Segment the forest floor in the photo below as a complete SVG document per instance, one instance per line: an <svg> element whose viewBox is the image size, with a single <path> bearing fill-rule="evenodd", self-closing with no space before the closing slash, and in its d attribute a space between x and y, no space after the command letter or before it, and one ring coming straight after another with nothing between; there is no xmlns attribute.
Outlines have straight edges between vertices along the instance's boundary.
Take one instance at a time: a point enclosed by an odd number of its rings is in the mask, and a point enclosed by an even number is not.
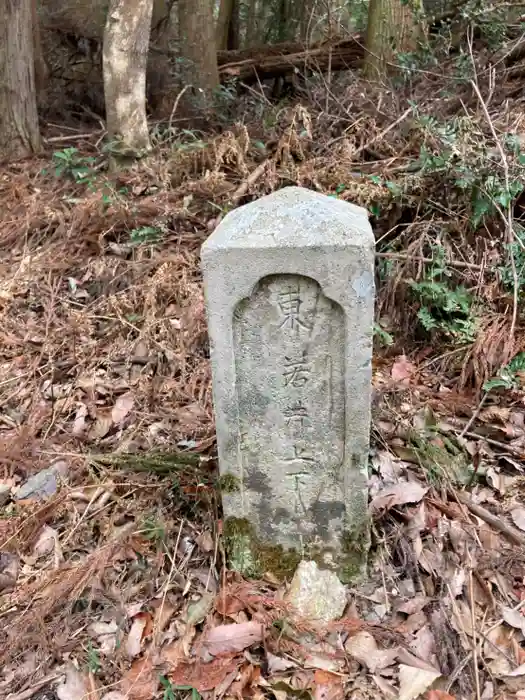
<svg viewBox="0 0 525 700"><path fill-rule="evenodd" d="M509 203L505 198L521 164L519 151L503 142L503 134L520 135L525 116L507 72L496 81L479 56L454 88L434 71L394 92L345 76L345 83L313 86L306 98L272 106L266 96L249 93L225 119L231 127L201 132L154 126L155 154L134 169L113 179L104 174L103 132L46 124L46 152L42 157L0 169L0 655L0 697L109 700L163 698L373 698L525 698L525 396L519 360L525 339L519 316L520 250L506 240L508 218L518 217L517 190ZM350 590L345 617L323 629L298 618L284 598L287 584L269 575L251 581L228 569L223 554L205 314L199 266L199 247L227 210L286 184L300 184L368 207L378 242L378 334L375 358L370 495L374 539L368 581ZM464 195L460 177L472 178L497 206Z"/></svg>

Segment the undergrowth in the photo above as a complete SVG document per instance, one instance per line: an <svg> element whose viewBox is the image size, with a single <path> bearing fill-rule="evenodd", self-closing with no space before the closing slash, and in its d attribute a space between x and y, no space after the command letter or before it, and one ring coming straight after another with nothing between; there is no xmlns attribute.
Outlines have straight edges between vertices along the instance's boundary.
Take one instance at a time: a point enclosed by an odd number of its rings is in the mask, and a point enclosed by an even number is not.
<svg viewBox="0 0 525 700"><path fill-rule="evenodd" d="M301 84L299 96L285 95L273 102L268 85L247 91L233 79L222 87L217 102L217 132L211 133L159 122L151 128L151 138L155 151L144 165L143 174L153 183L142 187L140 201L134 194L128 177L117 183L106 176L104 147L84 153L80 147L67 147L53 154L54 172L44 175L76 183L104 206L112 232L114 250L133 255L165 246L174 232L168 216L136 216L142 204L165 192L173 212L195 222L215 221L237 205L287 184L300 184L367 207L378 238L377 252L389 257L378 262L378 310L374 333L379 348L432 342L437 351L464 346L467 364L484 363L483 371L461 372L478 383L498 374L496 352L481 356L476 341L482 328L487 339L486 318L511 319L510 308L521 298L525 275L525 234L515 210L525 183L525 157L522 111L513 109L506 96L515 86L494 76L505 67L503 59L491 66L492 52L512 49L516 27L503 21L502 7L487 7L474 0L465 4L458 20L438 22L416 52L398 55L395 93L336 74L329 84L320 72L296 77ZM521 315L518 309L512 329L513 338L501 358L504 366L513 343L515 354L520 348ZM241 201L235 194L240 184L264 161L268 166L245 190ZM363 118L348 124L349 107ZM73 206L82 201L81 193L69 201ZM115 224L114 217L127 219ZM370 107L381 102L381 110Z"/></svg>

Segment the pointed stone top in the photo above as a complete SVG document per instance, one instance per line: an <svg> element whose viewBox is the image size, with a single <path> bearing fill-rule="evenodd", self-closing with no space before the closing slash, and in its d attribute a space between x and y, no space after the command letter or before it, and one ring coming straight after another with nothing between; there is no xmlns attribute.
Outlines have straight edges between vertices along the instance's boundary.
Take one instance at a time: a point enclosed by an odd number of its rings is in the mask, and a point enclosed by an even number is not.
<svg viewBox="0 0 525 700"><path fill-rule="evenodd" d="M202 247L203 255L208 249L315 247L324 248L374 245L374 239L367 212L365 208L301 187L289 186L229 212Z"/></svg>

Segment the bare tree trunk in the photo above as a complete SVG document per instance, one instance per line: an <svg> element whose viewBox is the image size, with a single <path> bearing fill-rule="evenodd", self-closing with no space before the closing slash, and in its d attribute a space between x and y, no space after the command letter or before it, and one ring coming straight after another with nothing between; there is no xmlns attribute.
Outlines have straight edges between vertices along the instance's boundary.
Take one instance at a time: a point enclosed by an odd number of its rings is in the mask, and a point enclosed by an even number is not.
<svg viewBox="0 0 525 700"><path fill-rule="evenodd" d="M226 50L228 47L228 38L229 28L232 20L232 16L234 8L234 0L221 0L216 28L216 44L217 50Z"/></svg>
<svg viewBox="0 0 525 700"><path fill-rule="evenodd" d="M127 160L143 156L150 148L150 144L146 113L146 72L153 1L149 0L110 0L103 40L103 71L107 129L109 137L113 142L113 153L122 166Z"/></svg>
<svg viewBox="0 0 525 700"><path fill-rule="evenodd" d="M38 93L45 88L49 75L49 69L42 50L40 31L40 25L38 12L37 8L38 0L32 0L31 5L32 23L34 58L34 67L36 91Z"/></svg>
<svg viewBox="0 0 525 700"><path fill-rule="evenodd" d="M31 0L0 0L0 159L10 159L26 157L40 150L40 138L35 87Z"/></svg>
<svg viewBox="0 0 525 700"><path fill-rule="evenodd" d="M228 30L227 47L228 50L236 50L240 48L240 7L239 0L233 0L233 6Z"/></svg>
<svg viewBox="0 0 525 700"><path fill-rule="evenodd" d="M257 0L248 0L249 4L248 5L245 40L244 44L246 48L253 46L257 33Z"/></svg>
<svg viewBox="0 0 525 700"><path fill-rule="evenodd" d="M198 109L205 109L211 106L213 95L219 85L219 76L218 72L212 0L178 0L179 22L179 31L181 50L183 75L186 86L191 86L193 93L188 92L188 99L184 103Z"/></svg>
<svg viewBox="0 0 525 700"><path fill-rule="evenodd" d="M278 27L277 42L283 42L291 39L289 34L289 30L290 8L288 0L279 0L278 9L278 18L277 16Z"/></svg>
<svg viewBox="0 0 525 700"><path fill-rule="evenodd" d="M313 30L312 22L315 23L315 19L313 11L314 7L317 3L308 0L304 0L299 17L299 39L306 43L310 43L312 38L312 28Z"/></svg>
<svg viewBox="0 0 525 700"><path fill-rule="evenodd" d="M173 91L171 81L170 40L176 33L176 11L173 7L173 0L169 0L165 9L166 13L155 25L155 5L157 0L153 1L153 18L152 22L146 76L147 103L156 118L169 118L173 104ZM152 46L160 51L152 50Z"/></svg>
<svg viewBox="0 0 525 700"><path fill-rule="evenodd" d="M423 37L422 6L421 0L408 1L404 0L370 0L369 6L364 73L369 79L383 80L396 64L396 56L401 53L408 53L417 49L419 39Z"/></svg>

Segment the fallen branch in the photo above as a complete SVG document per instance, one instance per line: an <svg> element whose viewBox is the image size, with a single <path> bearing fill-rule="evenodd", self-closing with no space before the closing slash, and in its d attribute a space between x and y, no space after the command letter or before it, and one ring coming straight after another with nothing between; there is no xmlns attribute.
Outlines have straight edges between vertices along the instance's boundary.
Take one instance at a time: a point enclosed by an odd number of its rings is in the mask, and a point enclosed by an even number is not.
<svg viewBox="0 0 525 700"><path fill-rule="evenodd" d="M483 520L492 527L500 532L510 541L514 544L525 547L525 534L521 532L516 528L504 522L500 518L484 508L472 502L471 498L465 492L449 492L449 497L456 500L467 507L472 513Z"/></svg>
<svg viewBox="0 0 525 700"><path fill-rule="evenodd" d="M357 36L334 43L327 44L290 54L267 55L261 54L248 59L226 63L219 67L219 74L222 81L234 78L246 82L285 75L297 71L312 70L312 71L337 70L360 66L364 53L361 37Z"/></svg>
<svg viewBox="0 0 525 700"><path fill-rule="evenodd" d="M382 140L386 135L403 121L409 114L413 112L413 107L411 106L405 110L401 116L376 135L370 140L358 148L353 152L352 157L353 159L357 155L366 150L374 143L379 140Z"/></svg>
<svg viewBox="0 0 525 700"><path fill-rule="evenodd" d="M242 197L245 195L251 185L253 185L265 171L268 164L268 160L265 160L255 168L245 180L241 184L237 189L232 196L232 202L235 203Z"/></svg>
<svg viewBox="0 0 525 700"><path fill-rule="evenodd" d="M51 685L51 683L60 678L60 674L54 673L46 676L29 687L15 694L9 694L5 700L28 700L34 696L39 691L46 687Z"/></svg>
<svg viewBox="0 0 525 700"><path fill-rule="evenodd" d="M157 473L169 473L174 471L181 466L198 466L207 460L196 453L150 453L146 454L128 453L121 453L119 454L100 454L90 455L90 461L101 464L122 467L136 471L149 471Z"/></svg>
<svg viewBox="0 0 525 700"><path fill-rule="evenodd" d="M436 261L431 258L424 257L398 253L377 253L375 257L407 261L414 261L428 263L433 263ZM461 269L471 269L479 271L486 268L486 266L482 266L474 263L465 262L463 261L447 260L447 265Z"/></svg>
<svg viewBox="0 0 525 700"><path fill-rule="evenodd" d="M338 70L359 65L364 55L364 36L357 34L350 37L340 38L315 43L310 46L297 42L288 42L246 49L216 52L221 82L233 78L248 82L266 78L276 77L304 69L317 70ZM169 56L180 57L178 51L152 45L149 50L155 53Z"/></svg>

